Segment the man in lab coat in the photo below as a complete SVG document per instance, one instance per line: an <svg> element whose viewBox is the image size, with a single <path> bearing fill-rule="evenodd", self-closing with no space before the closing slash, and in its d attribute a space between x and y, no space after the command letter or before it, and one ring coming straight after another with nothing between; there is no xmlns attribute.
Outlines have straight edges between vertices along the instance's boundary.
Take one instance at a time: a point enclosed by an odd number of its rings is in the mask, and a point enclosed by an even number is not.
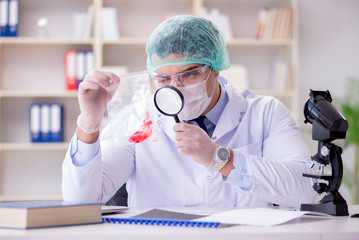
<svg viewBox="0 0 359 240"><path fill-rule="evenodd" d="M101 121L107 106L107 102L113 95L121 79L113 73L105 71L96 71L86 76L79 88L79 103L81 112L77 122L78 127L67 152L63 164L63 196L65 201L107 202L126 181L127 185L129 207L201 206L212 207L234 206L239 207L255 207L275 204L298 208L301 203L314 202L316 195L312 188L314 179L301 177L303 173L310 173L310 154L288 109L276 98L259 96L248 90L233 89L225 78L220 76L220 71L230 68L229 58L222 35L211 22L203 18L191 16L177 16L168 19L160 24L151 35L146 46L147 57L147 69L150 73L155 84L159 87L171 85L179 89L184 97L184 107L178 116L181 122L177 123L170 117L157 113L158 119L152 124L152 129L156 134L156 141L147 141L119 146L113 146L110 126L100 131Z"/></svg>

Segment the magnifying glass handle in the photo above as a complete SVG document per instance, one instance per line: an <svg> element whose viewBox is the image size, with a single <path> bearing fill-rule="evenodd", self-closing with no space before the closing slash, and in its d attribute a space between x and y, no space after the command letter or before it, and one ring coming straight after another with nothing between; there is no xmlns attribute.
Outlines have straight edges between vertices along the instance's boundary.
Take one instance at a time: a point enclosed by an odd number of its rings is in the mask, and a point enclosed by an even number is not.
<svg viewBox="0 0 359 240"><path fill-rule="evenodd" d="M174 116L176 123L180 123L180 121L177 115L174 115Z"/></svg>

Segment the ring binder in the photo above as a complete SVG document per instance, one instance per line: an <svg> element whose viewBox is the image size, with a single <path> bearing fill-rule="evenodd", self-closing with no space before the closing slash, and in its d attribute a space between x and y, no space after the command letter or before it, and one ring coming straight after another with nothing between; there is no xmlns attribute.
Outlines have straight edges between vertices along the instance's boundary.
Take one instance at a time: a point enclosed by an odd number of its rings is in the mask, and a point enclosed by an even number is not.
<svg viewBox="0 0 359 240"><path fill-rule="evenodd" d="M127 218L105 217L101 218L103 223L128 224L142 225L165 226L171 226L188 227L217 228L221 226L220 222L214 221L213 222L209 221L196 221L197 218L203 217L203 215L190 214L163 210L159 209L153 209L138 215Z"/></svg>
<svg viewBox="0 0 359 240"><path fill-rule="evenodd" d="M103 223L110 223L127 224L146 225L167 226L193 227L212 228L217 228L220 226L220 222L209 222L195 221L181 220L159 219L150 219L128 218L113 218L103 217L102 220Z"/></svg>

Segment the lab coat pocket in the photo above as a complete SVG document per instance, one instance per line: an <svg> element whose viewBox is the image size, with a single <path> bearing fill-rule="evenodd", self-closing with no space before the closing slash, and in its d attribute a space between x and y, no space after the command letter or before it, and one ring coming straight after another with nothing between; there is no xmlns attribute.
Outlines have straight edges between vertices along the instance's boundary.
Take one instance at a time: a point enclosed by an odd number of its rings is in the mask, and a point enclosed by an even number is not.
<svg viewBox="0 0 359 240"><path fill-rule="evenodd" d="M254 142L256 143L252 143L235 149L244 154L249 154L258 156L262 156L262 144L259 142Z"/></svg>

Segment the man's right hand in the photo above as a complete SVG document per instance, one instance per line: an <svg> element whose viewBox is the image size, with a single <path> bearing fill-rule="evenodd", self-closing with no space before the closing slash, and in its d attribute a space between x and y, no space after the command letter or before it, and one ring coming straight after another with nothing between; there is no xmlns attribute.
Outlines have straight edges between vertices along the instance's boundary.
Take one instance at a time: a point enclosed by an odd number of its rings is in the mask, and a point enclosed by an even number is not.
<svg viewBox="0 0 359 240"><path fill-rule="evenodd" d="M120 82L120 78L112 72L95 70L91 73L87 75L84 80L80 83L78 93L78 98L80 109L80 114L77 120L77 125L84 133L91 134L97 133L100 129L102 120L105 112L107 108L107 103L113 96L118 88Z"/></svg>

